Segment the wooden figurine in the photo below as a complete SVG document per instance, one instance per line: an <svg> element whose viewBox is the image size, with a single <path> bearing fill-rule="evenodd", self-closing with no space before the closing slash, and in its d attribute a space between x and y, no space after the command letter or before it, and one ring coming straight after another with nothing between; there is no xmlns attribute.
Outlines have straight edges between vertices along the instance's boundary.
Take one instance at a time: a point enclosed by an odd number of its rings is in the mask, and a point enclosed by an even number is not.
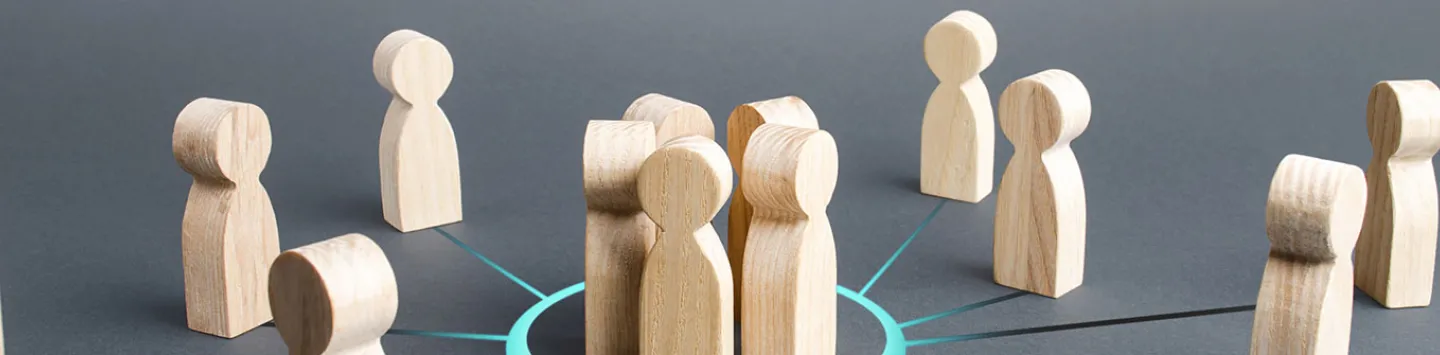
<svg viewBox="0 0 1440 355"><path fill-rule="evenodd" d="M654 243L657 231L654 223L642 210L638 189L638 178L641 166L655 149L655 129L652 123L645 121L638 122L593 120L588 124L583 147L584 193L587 204L585 250L585 322L587 355L632 355L639 352L639 317L641 280L646 255Z"/></svg>
<svg viewBox="0 0 1440 355"><path fill-rule="evenodd" d="M1081 171L1069 144L1088 127L1091 114L1090 96L1079 79L1065 71L1052 69L1018 80L1008 87L1001 96L999 121L1002 130L1016 149L1003 175L997 200L994 235L994 271L996 282L1002 285L1054 298L1060 297L1082 284L1085 257L1086 201Z"/></svg>
<svg viewBox="0 0 1440 355"><path fill-rule="evenodd" d="M1356 276L1355 283L1359 288L1387 308L1423 307L1430 304L1436 255L1438 214L1436 181L1432 158L1440 148L1440 88L1428 80L1388 81L1376 84L1369 95L1367 124L1374 155L1367 171L1368 194L1369 199L1355 257Z"/></svg>
<svg viewBox="0 0 1440 355"><path fill-rule="evenodd" d="M271 320L270 308L266 296L266 277L270 264L280 251L276 218L269 196L259 179L271 152L272 140L268 119L260 108L252 104L201 97L189 103L178 115L173 132L173 153L180 167L193 177L182 223L182 244L187 322L190 329L215 336L234 338Z"/></svg>
<svg viewBox="0 0 1440 355"><path fill-rule="evenodd" d="M1353 294L1353 267L1350 260L1361 226L1366 200L1365 178L1359 168L1351 165L1298 155L1289 155L1281 162L1272 180L1266 207L1266 230L1271 246L1258 297L1254 320L1250 355L1272 354L1339 355L1348 353Z"/></svg>
<svg viewBox="0 0 1440 355"><path fill-rule="evenodd" d="M727 251L735 283L734 295L737 316L743 312L743 272L744 258L753 209L743 192L744 170L744 158L753 132L764 124L778 124L805 128L818 129L818 121L815 114L804 100L795 96L782 97L739 105L730 114L727 124L727 153L731 164L736 170L737 181L729 210L727 235L728 247Z"/></svg>
<svg viewBox="0 0 1440 355"><path fill-rule="evenodd" d="M924 49L926 62L940 82L929 100L923 117L921 141L921 192L930 195L973 203L979 202L991 193L994 163L994 116L988 91L978 74L993 62L997 49L996 33L991 25L984 17L969 11L956 11L935 24L925 36Z"/></svg>
<svg viewBox="0 0 1440 355"><path fill-rule="evenodd" d="M368 237L360 234L349 234L287 251L276 259L271 271L269 295L275 317L275 326L292 355L384 355L380 339L392 325L398 312L398 297L396 281L392 268L382 249Z"/></svg>
<svg viewBox="0 0 1440 355"><path fill-rule="evenodd" d="M744 264L744 304L741 322L743 349L744 354L836 354L837 300L836 286L837 270L835 242L826 210L835 189L838 170L838 159L835 140L824 130L765 124L754 132L745 156L745 192L754 209Z"/></svg>
<svg viewBox="0 0 1440 355"><path fill-rule="evenodd" d="M450 52L439 42L416 31L400 30L385 37L375 51L373 69L378 82L393 94L382 128L379 151L383 210L385 220L400 231L408 232L462 221L462 203L460 169L454 131L437 102L452 81L454 69Z"/></svg>
<svg viewBox="0 0 1440 355"><path fill-rule="evenodd" d="M732 277L722 244L710 223L732 191L732 170L723 150L713 141L697 135L674 139L655 151L642 165L638 181L642 208L662 231L645 262L641 290L640 355L702 354L709 355L730 355L734 353Z"/></svg>
<svg viewBox="0 0 1440 355"><path fill-rule="evenodd" d="M650 93L637 98L626 110L621 119L625 121L647 121L653 123L656 144L663 144L675 138L693 135L698 135L714 140L715 130L713 120L707 111L697 105L657 93Z"/></svg>

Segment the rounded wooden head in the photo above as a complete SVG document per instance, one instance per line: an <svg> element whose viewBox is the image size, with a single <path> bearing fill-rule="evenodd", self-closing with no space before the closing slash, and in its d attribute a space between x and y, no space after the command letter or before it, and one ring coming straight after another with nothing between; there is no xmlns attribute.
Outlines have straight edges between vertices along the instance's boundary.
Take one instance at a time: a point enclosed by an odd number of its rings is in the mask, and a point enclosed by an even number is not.
<svg viewBox="0 0 1440 355"><path fill-rule="evenodd" d="M1367 200L1366 180L1361 169L1352 165L1300 155L1288 155L1280 164L1272 180L1266 208L1266 230L1270 240L1272 252L1301 260L1328 261L1340 258L1348 260L1358 239Z"/></svg>
<svg viewBox="0 0 1440 355"><path fill-rule="evenodd" d="M727 122L727 146L731 155L731 163L735 166L740 166L743 171L743 157L752 134L760 126L768 123L807 128L818 129L818 119L809 105L802 98L795 96L787 96L777 98L738 105L729 116Z"/></svg>
<svg viewBox="0 0 1440 355"><path fill-rule="evenodd" d="M668 230L693 231L708 223L719 211L732 190L732 169L723 149L713 141L699 136L688 136L675 139L655 151L642 165L639 178L639 192L643 209L661 229Z"/></svg>
<svg viewBox="0 0 1440 355"><path fill-rule="evenodd" d="M997 49L997 42L995 30L985 18L971 11L957 11L944 18L931 27L924 39L924 51L926 61L932 71L943 82L961 82L976 76L993 62Z"/></svg>
<svg viewBox="0 0 1440 355"><path fill-rule="evenodd" d="M1369 137L1376 155L1383 157L1404 158L1420 158L1428 160L1440 150L1440 90L1433 82L1426 80L1414 80L1412 81L1385 81L1375 84L1369 96L1367 122Z"/></svg>
<svg viewBox="0 0 1440 355"><path fill-rule="evenodd" d="M838 176L838 158L835 140L828 132L816 129L794 127L775 124L765 124L755 131L745 155L742 181L745 198L759 210L776 210L805 215L823 213L832 198Z"/></svg>
<svg viewBox="0 0 1440 355"><path fill-rule="evenodd" d="M175 158L182 169L199 178L232 181L257 178L265 167L272 147L272 139L268 119L263 111L253 104L208 98L200 98L189 103L178 115L174 128L172 145Z"/></svg>
<svg viewBox="0 0 1440 355"><path fill-rule="evenodd" d="M444 94L453 79L454 63L449 51L444 45L434 39L413 30L398 30L385 37L377 48L373 60L373 70L378 82L384 87L407 102L414 103L435 102Z"/></svg>
<svg viewBox="0 0 1440 355"><path fill-rule="evenodd" d="M1015 81L1002 93L998 120L1005 135L1017 149L1046 149L1058 145L1067 144L1084 132L1090 122L1091 104L1088 91L1080 80L1070 73L1062 70L1052 69Z"/></svg>
<svg viewBox="0 0 1440 355"><path fill-rule="evenodd" d="M398 310L397 286L392 268L380 247L367 237L359 234L349 234L281 253L272 265L269 277L269 295L275 326L293 355L318 355L331 351L338 353L370 344L380 338L392 325Z"/></svg>
<svg viewBox="0 0 1440 355"><path fill-rule="evenodd" d="M702 136L714 140L715 130L713 120L706 110L699 106L688 102L657 93L650 93L637 98L625 111L622 117L623 121L647 121L653 123L656 137L656 142L662 144L679 137L694 135Z"/></svg>
<svg viewBox="0 0 1440 355"><path fill-rule="evenodd" d="M655 149L654 125L646 121L621 121L591 120L588 125L585 135L583 151L583 190L589 209L616 211L638 211L642 208L637 186L640 169L645 160Z"/></svg>

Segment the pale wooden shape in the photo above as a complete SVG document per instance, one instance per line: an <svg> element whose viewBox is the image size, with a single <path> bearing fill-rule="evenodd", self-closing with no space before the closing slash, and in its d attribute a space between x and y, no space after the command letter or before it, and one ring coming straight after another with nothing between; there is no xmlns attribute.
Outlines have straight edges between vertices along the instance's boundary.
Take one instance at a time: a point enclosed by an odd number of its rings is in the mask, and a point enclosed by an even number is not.
<svg viewBox="0 0 1440 355"><path fill-rule="evenodd" d="M588 123L583 150L583 189L587 203L585 249L585 309L586 355L632 355L639 352L639 327L640 291L645 257L652 246L658 230L642 209L638 189L639 170L646 159L655 149L655 126L646 120L637 122L592 120Z"/></svg>
<svg viewBox="0 0 1440 355"><path fill-rule="evenodd" d="M826 210L835 189L838 171L838 158L834 138L825 131L766 123L754 132L745 156L745 194L755 208L744 263L744 291L741 324L743 353L748 354L832 354L836 353L837 300L836 285L837 271L835 241Z"/></svg>
<svg viewBox="0 0 1440 355"><path fill-rule="evenodd" d="M368 237L360 234L349 234L287 251L277 258L270 274L270 297L275 316L275 326L289 349L289 355L383 355L380 339L392 326L398 310L398 292L393 270L382 249Z"/></svg>
<svg viewBox="0 0 1440 355"><path fill-rule="evenodd" d="M994 275L998 284L1054 298L1062 296L1082 284L1085 261L1086 201L1081 171L1069 144L1088 127L1091 114L1090 96L1078 78L1065 71L1052 69L1018 80L1008 87L1001 96L999 124L1016 149L1003 175L997 200L994 235Z"/></svg>
<svg viewBox="0 0 1440 355"><path fill-rule="evenodd" d="M374 74L380 84L392 93L393 97L384 119L379 147L382 199L385 220L400 231L408 232L462 221L462 202L459 160L453 128L437 102L451 83L454 71L452 58L443 44L413 30L399 30L385 37L376 50L373 61Z"/></svg>
<svg viewBox="0 0 1440 355"><path fill-rule="evenodd" d="M763 124L777 124L805 128L818 129L818 119L807 103L801 98L794 96L787 96L739 105L731 113L727 122L727 153L731 164L736 170L737 181L729 210L727 234L728 247L727 251L735 283L734 296L736 303L736 316L740 315L743 309L743 266L748 234L753 213L753 208L744 195L743 189L744 173L744 158L753 132Z"/></svg>
<svg viewBox="0 0 1440 355"><path fill-rule="evenodd" d="M652 123L657 144L663 144L675 138L694 135L702 136L713 140L715 135L714 123L708 112L700 106L681 100L657 93L649 93L638 98L623 112L622 121L647 121Z"/></svg>
<svg viewBox="0 0 1440 355"><path fill-rule="evenodd" d="M732 171L723 151L714 141L698 136L676 138L658 149L643 163L638 180L641 205L662 232L645 261L641 292L641 355L703 354L729 355L734 353L733 281L723 247L710 223L732 191Z"/></svg>
<svg viewBox="0 0 1440 355"><path fill-rule="evenodd" d="M921 192L930 195L973 203L981 201L992 192L994 164L994 113L986 86L978 74L992 63L996 53L996 35L990 23L980 15L969 11L956 11L938 22L928 32L924 40L925 60L940 82L927 103L922 124L921 147Z"/></svg>
<svg viewBox="0 0 1440 355"><path fill-rule="evenodd" d="M1387 81L1376 84L1369 96L1367 124L1374 154L1367 171L1368 194L1369 200L1355 258L1356 286L1387 308L1423 307L1430 305L1436 253L1438 213L1436 181L1432 158L1440 148L1440 89L1429 80Z"/></svg>
<svg viewBox="0 0 1440 355"><path fill-rule="evenodd" d="M1365 178L1359 168L1351 165L1298 155L1289 155L1281 162L1272 180L1266 208L1266 231L1272 245L1258 296L1252 335L1251 355L1300 354L1311 355L1348 353L1353 293L1352 283L1353 269L1350 258L1360 231L1366 200Z"/></svg>
<svg viewBox="0 0 1440 355"><path fill-rule="evenodd" d="M182 256L184 272L187 323L191 330L227 338L236 337L270 320L271 316L266 291L266 277L270 263L280 252L276 219L269 195L258 179L270 155L272 140L268 119L260 108L252 104L200 97L190 103L178 114L173 133L173 153L181 168L193 177L182 223Z"/></svg>

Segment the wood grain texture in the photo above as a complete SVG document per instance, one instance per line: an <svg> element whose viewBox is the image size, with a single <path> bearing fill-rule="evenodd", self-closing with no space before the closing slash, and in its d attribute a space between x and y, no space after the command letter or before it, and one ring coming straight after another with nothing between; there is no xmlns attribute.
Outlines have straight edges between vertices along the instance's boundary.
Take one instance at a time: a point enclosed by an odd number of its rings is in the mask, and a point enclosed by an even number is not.
<svg viewBox="0 0 1440 355"><path fill-rule="evenodd" d="M710 223L732 191L732 171L723 150L714 141L698 136L676 138L658 149L643 163L638 181L642 207L661 231L660 235L645 262L641 295L641 355L715 354L728 355L734 353L733 281L723 247Z"/></svg>
<svg viewBox="0 0 1440 355"><path fill-rule="evenodd" d="M969 11L956 11L934 25L925 36L924 45L926 62L940 82L927 103L922 123L921 146L921 192L930 195L973 203L981 201L992 192L994 167L994 115L988 91L978 74L991 64L995 58L997 42L995 30L984 17Z"/></svg>
<svg viewBox="0 0 1440 355"><path fill-rule="evenodd" d="M752 133L763 124L776 124L814 129L818 129L818 119L807 103L794 95L738 105L732 112L727 121L727 153L738 179L729 209L727 235L728 247L727 251L735 283L734 296L737 306L735 310L737 318L743 310L743 266L748 234L753 213L753 208L744 195L743 189L744 173L744 156L747 152Z"/></svg>
<svg viewBox="0 0 1440 355"><path fill-rule="evenodd" d="M275 316L275 326L288 348L290 355L384 355L380 339L392 326L398 310L398 292L393 269L381 248L365 235L349 234L287 251L277 258L271 271L269 295Z"/></svg>
<svg viewBox="0 0 1440 355"><path fill-rule="evenodd" d="M698 105L657 93L650 93L637 98L626 110L621 119L625 121L647 121L653 123L657 144L663 144L675 138L693 135L698 135L713 140L715 136L714 122L708 112Z"/></svg>
<svg viewBox="0 0 1440 355"><path fill-rule="evenodd" d="M266 291L266 277L270 264L279 253L278 228L271 200L259 178L268 160L272 144L269 122L263 110L252 104L201 97L189 103L177 116L173 136L173 152L179 166L193 177L182 223L182 256L184 272L187 323L191 330L227 338L236 337L270 320L271 316Z"/></svg>
<svg viewBox="0 0 1440 355"><path fill-rule="evenodd" d="M1302 354L1311 355L1348 353L1353 294L1352 280L1354 271L1350 259L1360 231L1366 200L1365 176L1357 166L1298 155L1289 155L1281 162L1272 180L1266 207L1266 230L1271 246L1258 297L1252 334L1251 355Z"/></svg>
<svg viewBox="0 0 1440 355"><path fill-rule="evenodd" d="M453 61L447 49L438 41L412 30L399 30L385 37L375 51L373 69L377 81L393 95L383 123L379 147L382 199L385 220L400 231L407 232L458 222L463 218L459 161L453 128L438 103L451 82L454 70Z"/></svg>
<svg viewBox="0 0 1440 355"><path fill-rule="evenodd" d="M1065 71L1052 69L1019 80L1009 85L1001 96L999 124L1016 149L1005 170L997 199L994 236L994 270L996 282L1002 285L1054 298L1062 296L1082 284L1085 261L1086 201L1081 171L1069 144L1088 127L1091 114L1090 95L1078 78Z"/></svg>
<svg viewBox="0 0 1440 355"><path fill-rule="evenodd" d="M638 189L638 179L641 166L655 149L655 126L646 120L636 122L591 120L586 129L583 151L583 189L587 204L585 247L585 309L586 355L632 355L639 352L640 292L645 257L653 245L658 230L642 209Z"/></svg>
<svg viewBox="0 0 1440 355"><path fill-rule="evenodd" d="M836 283L837 273L835 242L826 211L836 185L838 170L838 159L835 140L826 131L767 123L754 131L745 158L745 192L754 209L744 264L744 304L741 321L743 353L759 355L784 354L836 354L837 302Z"/></svg>
<svg viewBox="0 0 1440 355"><path fill-rule="evenodd" d="M1440 148L1440 88L1428 80L1387 81L1376 84L1369 95L1367 126L1374 154L1367 170L1368 201L1355 259L1356 274L1355 285L1387 308L1425 307L1431 303L1437 239L1437 225L1440 221L1436 182L1432 158Z"/></svg>

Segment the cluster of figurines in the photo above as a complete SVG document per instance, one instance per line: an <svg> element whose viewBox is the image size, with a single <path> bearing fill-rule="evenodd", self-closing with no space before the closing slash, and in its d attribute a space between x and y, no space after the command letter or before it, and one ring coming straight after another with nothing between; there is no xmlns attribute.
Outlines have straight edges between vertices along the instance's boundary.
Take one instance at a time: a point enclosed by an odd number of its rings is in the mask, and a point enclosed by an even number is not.
<svg viewBox="0 0 1440 355"><path fill-rule="evenodd" d="M702 107L659 93L636 99L619 120L590 120L584 139L586 338L587 354L733 354L735 322L740 321L742 351L749 354L834 354L836 347L836 242L825 212L836 187L839 159L835 141L803 100L790 96L737 105L728 118L726 148L715 142L715 124ZM1370 98L1369 129L1375 152L1368 178L1355 166L1300 156L1286 157L1272 181L1266 218L1272 248L1257 306L1252 354L1342 352L1348 348L1351 280L1389 308L1429 305L1436 240L1436 186L1430 159L1440 147L1440 90L1429 81L1394 81L1377 84ZM273 319L292 354L381 354L379 339L393 322L398 306L395 278L384 253L369 237L351 234L280 253L274 211L259 178L271 149L269 123L259 106L204 97L188 104L176 120L173 148L178 164L194 177L182 227L188 324L195 331L232 338ZM1079 165L1069 145L1088 127L1092 103L1084 85L1072 73L1051 69L1017 80L1003 90L996 119L986 87L978 76L996 57L996 34L988 21L974 12L958 11L937 22L924 38L925 59L940 82L926 106L921 129L921 192L976 203L992 192L994 121L1016 148L999 184L994 229L994 278L998 284L1057 298L1082 284L1085 254L1085 195ZM404 233L461 221L461 183L454 131L437 103L453 78L453 61L443 44L418 32L403 29L384 38L374 56L374 76L393 96L380 136L381 189L385 220ZM729 200L727 250L709 222ZM1348 260L1357 243L1358 274Z"/></svg>

